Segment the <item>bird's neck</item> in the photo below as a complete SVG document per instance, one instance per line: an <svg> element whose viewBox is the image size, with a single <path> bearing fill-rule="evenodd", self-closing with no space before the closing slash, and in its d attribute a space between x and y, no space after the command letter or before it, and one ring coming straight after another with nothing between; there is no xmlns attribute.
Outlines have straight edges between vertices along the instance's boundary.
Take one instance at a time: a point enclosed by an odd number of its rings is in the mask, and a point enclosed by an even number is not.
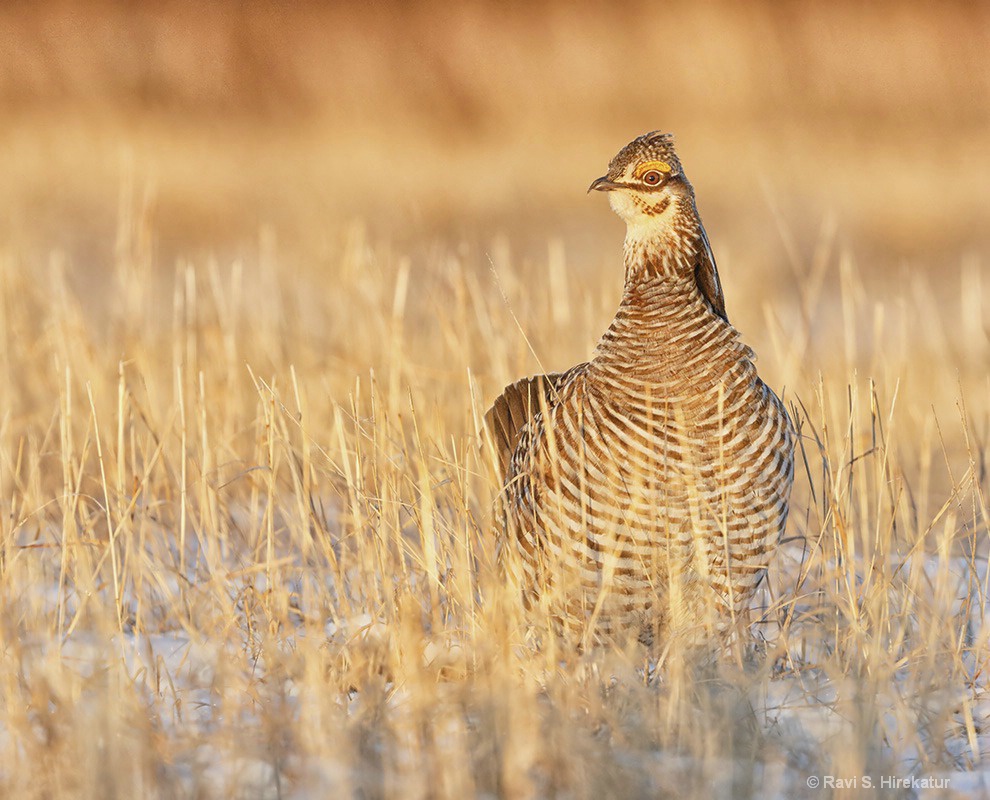
<svg viewBox="0 0 990 800"><path fill-rule="evenodd" d="M615 318L597 346L595 362L606 369L613 369L647 380L658 380L659 371L672 370L688 376L687 364L698 369L699 342L703 342L711 371L727 369L739 359L736 330L714 312L702 294L695 276L695 265L703 247L700 224L693 204L666 219L650 224L628 227L625 243L625 287Z"/></svg>
<svg viewBox="0 0 990 800"><path fill-rule="evenodd" d="M692 198L685 196L672 201L671 206L659 215L642 217L628 221L624 247L625 282L627 290L638 285L685 275L693 275L694 267L701 244L701 223Z"/></svg>

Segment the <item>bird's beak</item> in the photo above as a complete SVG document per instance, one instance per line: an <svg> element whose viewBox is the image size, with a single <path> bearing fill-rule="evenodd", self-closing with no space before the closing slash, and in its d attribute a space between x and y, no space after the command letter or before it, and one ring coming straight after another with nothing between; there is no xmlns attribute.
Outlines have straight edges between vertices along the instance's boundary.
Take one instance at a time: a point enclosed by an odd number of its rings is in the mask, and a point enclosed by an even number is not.
<svg viewBox="0 0 990 800"><path fill-rule="evenodd" d="M621 185L609 180L608 176L602 176L592 182L588 190L589 193L594 190L599 191L610 191L621 188Z"/></svg>

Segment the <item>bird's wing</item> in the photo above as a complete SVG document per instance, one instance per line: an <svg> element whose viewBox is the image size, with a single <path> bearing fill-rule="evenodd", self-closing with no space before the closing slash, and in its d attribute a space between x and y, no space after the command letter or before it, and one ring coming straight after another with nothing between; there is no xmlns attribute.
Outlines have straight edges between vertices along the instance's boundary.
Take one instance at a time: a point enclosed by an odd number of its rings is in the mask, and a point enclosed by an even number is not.
<svg viewBox="0 0 990 800"><path fill-rule="evenodd" d="M485 415L485 422L497 455L500 475L504 478L523 427L529 423L535 415L556 402L557 390L568 373L554 373L524 378L506 387Z"/></svg>
<svg viewBox="0 0 990 800"><path fill-rule="evenodd" d="M716 264L705 229L701 225L701 251L695 267L695 277L699 289L717 315L728 323L723 294L717 270Z"/></svg>

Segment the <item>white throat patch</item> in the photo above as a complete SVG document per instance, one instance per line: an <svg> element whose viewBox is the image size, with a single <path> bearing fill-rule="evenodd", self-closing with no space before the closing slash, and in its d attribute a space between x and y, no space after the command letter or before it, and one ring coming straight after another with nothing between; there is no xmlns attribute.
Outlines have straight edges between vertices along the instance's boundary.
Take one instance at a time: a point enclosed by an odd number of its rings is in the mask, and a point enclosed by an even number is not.
<svg viewBox="0 0 990 800"><path fill-rule="evenodd" d="M627 239L648 241L664 238L669 232L675 218L677 209L677 198L667 193L655 194L619 190L608 193L610 204L615 213L627 223Z"/></svg>

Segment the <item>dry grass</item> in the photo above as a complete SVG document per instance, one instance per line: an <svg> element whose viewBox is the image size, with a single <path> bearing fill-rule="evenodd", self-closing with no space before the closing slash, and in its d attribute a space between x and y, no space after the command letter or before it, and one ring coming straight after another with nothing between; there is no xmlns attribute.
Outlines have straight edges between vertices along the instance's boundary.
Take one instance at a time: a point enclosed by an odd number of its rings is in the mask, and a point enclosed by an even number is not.
<svg viewBox="0 0 990 800"><path fill-rule="evenodd" d="M442 18L430 7L371 11L171 6L163 12L110 4L4 9L0 23L19 44L0 83L9 110L0 259L0 488L0 794L6 797L681 797L808 796L807 776L951 775L955 790L977 794L990 750L986 602L990 421L987 241L985 11L961 6L866 11L836 6L635 10L636 25L604 5L579 18L554 4L537 11L469 5ZM580 656L527 647L517 602L492 570L492 468L478 448L477 422L487 403L511 378L585 359L618 298L620 227L584 188L628 137L659 124L677 130L723 273L730 315L760 355L761 372L799 411L805 437L791 521L747 655L706 664L672 661L652 676L636 654L598 651ZM668 51L670 28L686 40L662 90L635 80ZM859 31L872 23L890 32L881 43ZM937 194L917 188L936 174Z"/></svg>

